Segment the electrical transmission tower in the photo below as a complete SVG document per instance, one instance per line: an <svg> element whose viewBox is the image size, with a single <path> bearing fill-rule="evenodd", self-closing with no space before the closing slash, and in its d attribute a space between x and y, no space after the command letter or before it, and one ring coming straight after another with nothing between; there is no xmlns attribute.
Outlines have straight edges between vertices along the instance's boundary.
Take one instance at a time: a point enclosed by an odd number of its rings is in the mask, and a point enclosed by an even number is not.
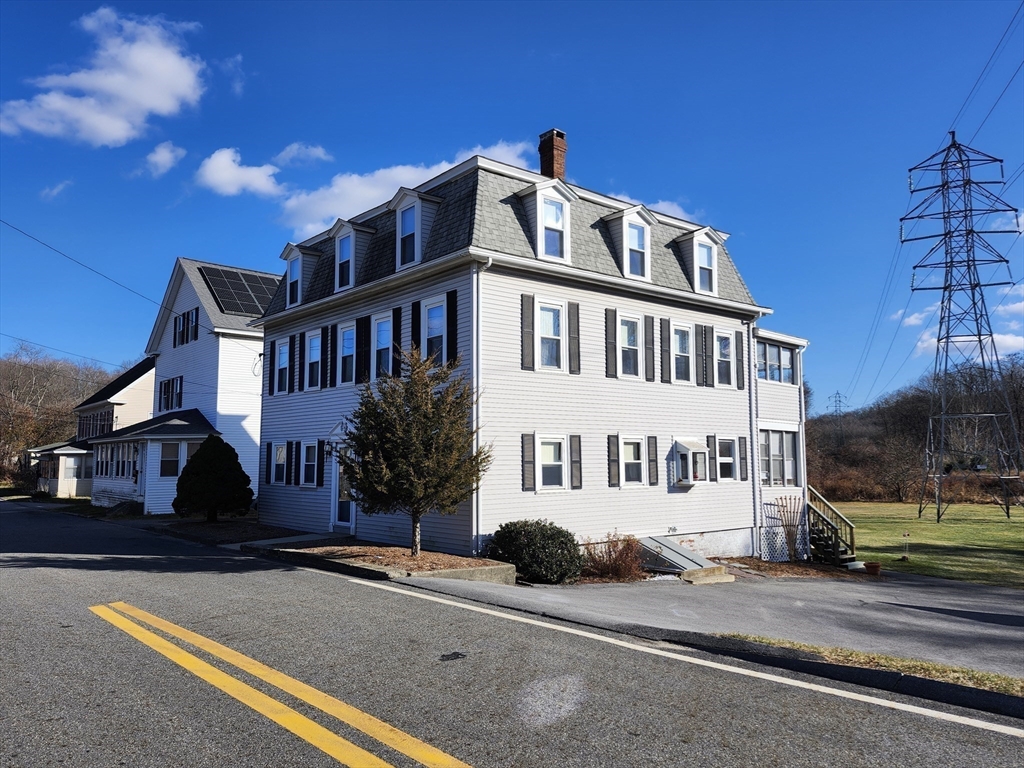
<svg viewBox="0 0 1024 768"><path fill-rule="evenodd" d="M835 439L838 446L843 446L845 443L845 438L843 420L843 410L847 404L846 400L838 390L836 393L829 397L833 421L833 427Z"/></svg>
<svg viewBox="0 0 1024 768"><path fill-rule="evenodd" d="M913 269L941 270L942 285L916 285L913 290L942 290L942 295L932 387L932 396L919 515L933 502L928 498L933 492L937 522L951 503L954 482L973 475L982 488L996 495L1008 518L1012 501L1018 502L1022 464L1021 439L1015 425L982 289L1013 282L983 282L977 268L1010 264L988 241L985 235L1014 234L1016 230L980 229L989 215L1019 213L986 188L1003 184L1001 180L985 181L972 178L972 169L998 164L1002 176L1002 161L957 142L953 131L949 145L911 169L911 194L923 193L925 198L901 220L901 241L934 240L934 244ZM904 236L903 221L924 224L942 222L942 231L913 237ZM913 187L914 173L921 173L926 185Z"/></svg>

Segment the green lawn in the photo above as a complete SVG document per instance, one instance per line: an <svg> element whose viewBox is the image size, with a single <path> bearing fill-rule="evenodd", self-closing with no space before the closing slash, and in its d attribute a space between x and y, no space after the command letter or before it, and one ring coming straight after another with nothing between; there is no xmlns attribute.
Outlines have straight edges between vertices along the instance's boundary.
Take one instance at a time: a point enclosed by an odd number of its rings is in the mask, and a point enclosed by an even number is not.
<svg viewBox="0 0 1024 768"><path fill-rule="evenodd" d="M836 503L836 507L856 525L856 552L859 560L881 562L884 569L1024 589L1024 509L1011 507L1011 518L1007 519L1002 509L993 505L953 505L945 512L941 523L936 523L934 508L918 519L917 504L873 503ZM898 559L904 554L904 533L909 533L908 561Z"/></svg>

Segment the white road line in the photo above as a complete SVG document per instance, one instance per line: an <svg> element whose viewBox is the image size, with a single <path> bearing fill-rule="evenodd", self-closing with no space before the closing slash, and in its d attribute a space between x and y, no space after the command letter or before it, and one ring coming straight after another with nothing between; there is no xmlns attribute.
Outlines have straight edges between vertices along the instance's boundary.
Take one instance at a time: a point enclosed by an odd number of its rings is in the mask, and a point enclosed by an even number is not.
<svg viewBox="0 0 1024 768"><path fill-rule="evenodd" d="M995 732L1024 739L1024 729L1017 728L857 693L840 689L765 673L699 658L676 652L641 645L571 627L562 626L539 620L505 613L388 585L335 574L329 574L353 583L491 616L586 638L600 642L648 654L670 658L696 665L847 699Z"/></svg>

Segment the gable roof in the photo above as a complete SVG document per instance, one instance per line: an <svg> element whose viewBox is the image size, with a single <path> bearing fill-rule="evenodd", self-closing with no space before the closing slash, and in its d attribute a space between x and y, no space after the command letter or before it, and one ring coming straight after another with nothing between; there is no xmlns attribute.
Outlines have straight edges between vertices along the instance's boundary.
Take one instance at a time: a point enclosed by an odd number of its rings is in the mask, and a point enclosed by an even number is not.
<svg viewBox="0 0 1024 768"><path fill-rule="evenodd" d="M148 356L114 379L88 398L76 406L73 410L78 410L90 406L102 403L109 400L119 392L128 387L155 367L155 359Z"/></svg>
<svg viewBox="0 0 1024 768"><path fill-rule="evenodd" d="M174 302L183 280L188 280L196 292L200 303L215 332L240 331L250 334L260 332L248 325L250 321L263 315L273 294L269 292L252 295L260 311L246 311L226 312L222 310L210 281L202 275L201 269L206 268L237 273L243 280L251 278L256 282L268 284L272 281L275 285L281 282L281 275L180 257L176 261L146 348L147 355L155 353L165 326L170 319ZM225 289L217 287L218 292ZM227 292L221 298L226 298Z"/></svg>
<svg viewBox="0 0 1024 768"><path fill-rule="evenodd" d="M141 439L145 438L205 436L209 434L220 434L197 408L185 410L168 412L151 419L89 439L89 443L95 443L129 439Z"/></svg>
<svg viewBox="0 0 1024 768"><path fill-rule="evenodd" d="M439 201L427 241L423 243L422 265L471 247L537 261L524 196L533 188L544 185L562 187L574 198L570 220L572 249L570 269L577 271L582 279L589 273L627 281L619 264L611 228L617 215L637 210L637 205L482 158L476 157L419 186L415 192L428 190L432 199ZM702 303L707 298L696 292L686 268L681 236L708 228L651 211L644 218L650 225L651 284L690 295ZM395 257L396 215L391 204L383 204L347 221L373 228L367 235L367 247L356 261L355 287L360 287L396 273ZM334 295L335 227L301 244L304 253L316 256L316 263L302 293L302 307ZM718 299L756 307L756 303L723 244L718 246ZM283 285L279 287L262 318L267 319L287 310ZM713 229L717 243L728 237ZM402 189L396 196L412 192Z"/></svg>

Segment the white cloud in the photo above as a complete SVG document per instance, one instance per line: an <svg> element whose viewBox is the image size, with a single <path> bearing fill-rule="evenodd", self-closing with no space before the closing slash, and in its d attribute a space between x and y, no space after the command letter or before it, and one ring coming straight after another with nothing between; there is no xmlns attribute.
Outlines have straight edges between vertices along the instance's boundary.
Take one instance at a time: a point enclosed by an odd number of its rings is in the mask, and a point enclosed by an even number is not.
<svg viewBox="0 0 1024 768"><path fill-rule="evenodd" d="M278 196L285 193L284 187L278 183L274 177L279 170L276 166L268 164L260 166L242 166L239 151L233 148L223 148L216 151L202 162L195 176L197 183L221 195L232 196L247 192L263 196Z"/></svg>
<svg viewBox="0 0 1024 768"><path fill-rule="evenodd" d="M1000 322L1000 325L1004 330L1013 331L1021 330L1024 326L1024 323L1016 320L1012 320L1008 321Z"/></svg>
<svg viewBox="0 0 1024 768"><path fill-rule="evenodd" d="M44 91L31 99L7 101L0 106L0 133L16 135L24 131L51 137L79 140L95 146L119 147L143 134L151 116L173 116L184 107L197 104L205 88L200 75L205 65L199 58L184 52L181 34L199 27L195 24L169 22L160 17L119 16L112 8L103 7L79 19L80 27L96 38L96 48L87 67L70 73L44 76L29 81Z"/></svg>
<svg viewBox="0 0 1024 768"><path fill-rule="evenodd" d="M1014 318L1024 317L1024 300L1008 304L1003 304L999 305L994 309L994 313L998 315Z"/></svg>
<svg viewBox="0 0 1024 768"><path fill-rule="evenodd" d="M243 95L246 78L245 73L242 68L243 57L240 53L234 56L218 62L219 67L225 75L227 75L230 81L233 94L237 97L241 97Z"/></svg>
<svg viewBox="0 0 1024 768"><path fill-rule="evenodd" d="M1024 232L1024 224L1019 217L1012 214L1005 214L997 217L980 228L987 230L992 230L1010 233L1019 233Z"/></svg>
<svg viewBox="0 0 1024 768"><path fill-rule="evenodd" d="M1001 287L998 292L1000 296L1019 296L1024 297L1024 283L1019 283L1012 286Z"/></svg>
<svg viewBox="0 0 1024 768"><path fill-rule="evenodd" d="M893 315L889 316L889 320L895 321L901 319L905 312L903 308L894 313Z"/></svg>
<svg viewBox="0 0 1024 768"><path fill-rule="evenodd" d="M923 325L926 319L930 319L939 307L939 301L920 311L906 316L903 320L902 325L906 327Z"/></svg>
<svg viewBox="0 0 1024 768"><path fill-rule="evenodd" d="M1024 335L1009 333L994 333L992 336L999 358L1018 352L1024 352ZM930 328L920 335L915 345L914 356L916 357L926 353L934 355L937 347L937 328ZM977 345L969 341L964 341L953 345L950 351L951 356L956 352L967 357L976 357L978 349Z"/></svg>
<svg viewBox="0 0 1024 768"><path fill-rule="evenodd" d="M158 178L166 173L178 163L187 153L185 149L176 146L170 141L166 141L157 145L151 153L147 155L146 160L148 169L153 178Z"/></svg>
<svg viewBox="0 0 1024 768"><path fill-rule="evenodd" d="M1010 354L1024 352L1024 335L1016 334L992 334L998 354L1001 358Z"/></svg>
<svg viewBox="0 0 1024 768"><path fill-rule="evenodd" d="M44 188L40 193L41 199L48 201L53 199L67 188L73 184L72 180L65 180L51 187Z"/></svg>
<svg viewBox="0 0 1024 768"><path fill-rule="evenodd" d="M334 158L320 145L310 145L300 142L294 142L273 158L273 162L281 166L285 166L320 161L331 162Z"/></svg>
<svg viewBox="0 0 1024 768"><path fill-rule="evenodd" d="M706 214L702 209L694 213L687 212L678 202L661 200L654 203L645 203L624 193L617 193L610 196L636 205L644 205L650 211L661 213L691 222L697 222L703 219Z"/></svg>
<svg viewBox="0 0 1024 768"><path fill-rule="evenodd" d="M338 218L345 218L353 216L390 200L400 187L414 187L447 170L462 161L477 154L520 167L529 167L525 156L534 151L527 142L511 143L502 141L490 147L477 147L459 152L454 161L443 161L430 166L422 165L399 165L380 169L364 174L347 173L335 175L329 184L314 190L293 192L282 202L285 223L294 228L296 238L305 239L326 229Z"/></svg>

